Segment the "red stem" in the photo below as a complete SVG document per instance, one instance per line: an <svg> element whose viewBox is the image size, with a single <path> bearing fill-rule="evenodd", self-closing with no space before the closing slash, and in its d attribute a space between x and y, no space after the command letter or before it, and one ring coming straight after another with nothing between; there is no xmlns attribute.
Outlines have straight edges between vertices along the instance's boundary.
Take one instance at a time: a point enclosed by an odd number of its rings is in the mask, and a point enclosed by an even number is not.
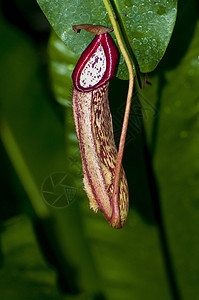
<svg viewBox="0 0 199 300"><path fill-rule="evenodd" d="M114 224L114 220L120 220L120 212L118 200L119 196L120 179L120 175L122 163L123 154L124 150L126 136L130 111L132 98L133 90L134 78L133 76L129 82L129 86L127 98L125 111L123 123L122 130L120 138L119 148L118 153L115 171L115 175L113 191L113 199L112 197L113 205L113 212L111 220ZM118 227L120 227L120 224L118 224Z"/></svg>

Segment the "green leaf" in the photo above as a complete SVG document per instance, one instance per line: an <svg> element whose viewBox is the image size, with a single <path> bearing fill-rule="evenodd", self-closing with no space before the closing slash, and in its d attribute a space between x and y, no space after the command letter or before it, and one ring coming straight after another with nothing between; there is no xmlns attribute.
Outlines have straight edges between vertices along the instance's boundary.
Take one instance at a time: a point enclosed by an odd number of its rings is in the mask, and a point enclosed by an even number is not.
<svg viewBox="0 0 199 300"><path fill-rule="evenodd" d="M198 280L199 276L199 237L198 233L199 221L199 191L198 187L199 177L199 158L198 154L199 144L199 138L198 134L199 128L199 91L198 87L199 69L199 26L197 10L197 1L193 1L186 4L182 4L180 12L182 16L177 24L171 47L168 50L168 54L160 66L159 71L150 78L152 85L144 91L144 95L158 111L156 118L149 117L145 125L147 133L148 144L151 150L154 162L154 167L159 189L159 193L165 229L167 234L168 247L170 250L176 281L182 299L193 299L199 292Z"/></svg>
<svg viewBox="0 0 199 300"><path fill-rule="evenodd" d="M3 231L1 235L2 252L3 256L3 262L0 269L0 275L1 279L0 281L1 299L14 299L18 300L27 299L65 299L57 289L56 284L56 274L54 270L47 265L41 254L39 246L38 246L30 220L25 216L20 216L9 220L3 225Z"/></svg>
<svg viewBox="0 0 199 300"><path fill-rule="evenodd" d="M116 6L112 6L120 23L122 32L126 42L132 49L138 62L141 72L148 72L153 71L161 59L168 45L173 29L175 22L177 10L177 0L163 1L165 2L143 0L141 4L137 1L125 1L115 1ZM104 6L103 1L99 0L93 1L92 6L89 0L70 0L66 1L60 0L55 1L37 0L41 8L57 34L61 39L75 54L80 55L92 40L93 36L85 31L80 34L74 34L71 25L88 23L93 24L98 24L111 27L110 21ZM128 72L122 56L121 55L119 64L117 76L122 79L128 79ZM114 34L111 35L115 40Z"/></svg>
<svg viewBox="0 0 199 300"><path fill-rule="evenodd" d="M129 42L138 62L141 72L147 73L153 71L162 58L170 40L176 19L177 9L177 0L161 1L143 0L145 1L133 0L114 0L115 4L119 12L119 15L121 19Z"/></svg>

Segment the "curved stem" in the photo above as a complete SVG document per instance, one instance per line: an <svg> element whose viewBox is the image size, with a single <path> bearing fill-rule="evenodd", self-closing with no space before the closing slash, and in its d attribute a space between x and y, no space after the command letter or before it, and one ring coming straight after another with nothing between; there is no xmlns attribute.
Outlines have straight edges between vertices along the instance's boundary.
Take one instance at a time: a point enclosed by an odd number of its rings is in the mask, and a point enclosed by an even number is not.
<svg viewBox="0 0 199 300"><path fill-rule="evenodd" d="M108 0L103 0L103 2L109 15L110 20L112 24L113 28L119 47L124 58L128 69L129 75L129 85L126 103L126 106L121 134L117 159L115 171L115 175L113 193L113 214L112 218L116 219L119 213L118 201L119 191L120 174L123 155L126 136L130 111L132 97L133 91L134 81L133 66L122 41L114 16L110 6L108 2Z"/></svg>

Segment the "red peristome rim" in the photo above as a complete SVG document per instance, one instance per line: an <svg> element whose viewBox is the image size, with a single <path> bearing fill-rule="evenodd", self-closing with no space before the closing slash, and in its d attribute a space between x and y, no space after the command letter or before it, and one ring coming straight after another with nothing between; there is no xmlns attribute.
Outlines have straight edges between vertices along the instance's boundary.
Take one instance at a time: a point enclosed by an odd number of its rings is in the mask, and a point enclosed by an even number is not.
<svg viewBox="0 0 199 300"><path fill-rule="evenodd" d="M83 92L88 92L99 87L112 78L114 74L118 59L118 52L116 47L112 39L108 33L107 33L100 35L96 35L92 42L89 45L82 54L78 62L77 63L72 75L73 82L76 89ZM85 88L83 88L80 84L80 79L81 73L84 68L85 65L97 49L98 48L100 44L101 44L104 50L106 56L107 64L106 70L103 77L102 78L97 84L91 87Z"/></svg>

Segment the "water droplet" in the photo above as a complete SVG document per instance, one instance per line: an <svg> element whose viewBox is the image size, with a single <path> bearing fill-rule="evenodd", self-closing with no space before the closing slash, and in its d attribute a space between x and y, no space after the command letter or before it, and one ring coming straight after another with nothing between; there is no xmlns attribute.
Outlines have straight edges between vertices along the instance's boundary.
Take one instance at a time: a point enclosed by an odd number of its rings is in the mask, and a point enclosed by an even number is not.
<svg viewBox="0 0 199 300"><path fill-rule="evenodd" d="M157 46L157 42L154 38L152 41L152 44L155 48Z"/></svg>
<svg viewBox="0 0 199 300"><path fill-rule="evenodd" d="M132 10L135 14L136 12L137 14L138 10L137 6L133 5Z"/></svg>
<svg viewBox="0 0 199 300"><path fill-rule="evenodd" d="M142 19L146 21L147 20L147 16L146 13L144 13L141 15Z"/></svg>
<svg viewBox="0 0 199 300"><path fill-rule="evenodd" d="M134 0L134 1L137 5L139 2L139 0Z"/></svg>
<svg viewBox="0 0 199 300"><path fill-rule="evenodd" d="M174 8L171 10L173 14L176 14L176 8Z"/></svg>
<svg viewBox="0 0 199 300"><path fill-rule="evenodd" d="M145 52L146 55L149 55L149 50L148 48Z"/></svg>
<svg viewBox="0 0 199 300"><path fill-rule="evenodd" d="M138 26L137 27L137 31L140 32L142 31L142 26L140 25Z"/></svg>
<svg viewBox="0 0 199 300"><path fill-rule="evenodd" d="M148 16L149 20L151 17L152 19L153 13L152 11L148 11Z"/></svg>
<svg viewBox="0 0 199 300"><path fill-rule="evenodd" d="M134 52L136 56L139 56L139 50L135 50Z"/></svg>
<svg viewBox="0 0 199 300"><path fill-rule="evenodd" d="M139 46L140 41L135 38L133 40L133 46L136 50Z"/></svg>
<svg viewBox="0 0 199 300"><path fill-rule="evenodd" d="M140 15L137 15L135 19L137 21L141 20L140 19Z"/></svg>
<svg viewBox="0 0 199 300"><path fill-rule="evenodd" d="M164 34L159 34L159 38L162 39L164 39Z"/></svg>
<svg viewBox="0 0 199 300"><path fill-rule="evenodd" d="M143 38L143 44L147 44L148 40L147 38Z"/></svg>

